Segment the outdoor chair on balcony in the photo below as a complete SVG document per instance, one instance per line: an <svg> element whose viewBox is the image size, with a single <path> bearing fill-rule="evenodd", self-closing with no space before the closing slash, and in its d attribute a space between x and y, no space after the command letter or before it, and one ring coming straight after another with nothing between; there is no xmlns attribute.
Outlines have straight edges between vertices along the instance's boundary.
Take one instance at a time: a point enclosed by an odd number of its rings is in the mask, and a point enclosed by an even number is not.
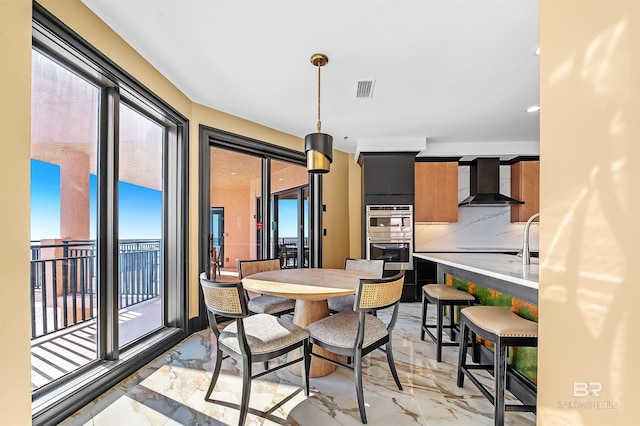
<svg viewBox="0 0 640 426"><path fill-rule="evenodd" d="M403 390L397 374L392 351L391 335L397 319L398 309L404 281L404 271L392 277L376 279L360 279L356 295L356 301L353 310L344 311L317 321L307 326L310 336L310 354L333 364L353 371L360 415L362 423L367 423L363 393L362 376L362 357L378 348L386 353L390 370L398 389ZM354 358L354 367L330 359L322 355L313 353L313 345L319 346L332 353ZM392 316L388 325L368 312L393 306ZM384 344L386 349L381 349Z"/></svg>
<svg viewBox="0 0 640 426"><path fill-rule="evenodd" d="M218 256L218 251L216 247L212 247L211 252L209 271L209 277L211 278L215 278L216 274L219 276L221 275L220 262Z"/></svg>
<svg viewBox="0 0 640 426"><path fill-rule="evenodd" d="M344 262L344 269L369 273L373 274L377 278L382 278L383 275L385 260L374 260L360 259L346 258ZM355 301L355 295L348 295L328 299L329 312L335 313L344 311L353 310Z"/></svg>
<svg viewBox="0 0 640 426"><path fill-rule="evenodd" d="M228 405L227 403L210 399L221 370L222 359L229 356L242 363L242 393L240 405L239 425L244 425L249 408L249 399L251 387L251 380L303 360L302 382L305 395L309 396L308 371L310 363L309 346L309 333L304 329L292 323L289 319L281 318L266 314L249 315L246 297L241 282L231 283L210 281L203 272L200 277L200 281L207 310L208 318L211 329L216 338L216 354L215 365L210 385L205 396L205 401ZM302 356L256 374L252 376L252 362L262 362L267 366L269 360L279 357L302 347ZM220 331L215 315L232 318L235 320Z"/></svg>
<svg viewBox="0 0 640 426"><path fill-rule="evenodd" d="M297 263L298 256L298 248L296 244L280 244L278 249L281 262L283 268L298 268L298 261Z"/></svg>
<svg viewBox="0 0 640 426"><path fill-rule="evenodd" d="M293 312L295 307L295 300L271 295L262 294L249 299L248 294L248 307L251 312L256 313L264 313L279 316ZM239 280L242 280L243 278L256 273L281 269L281 264L279 259L268 259L264 260L237 260Z"/></svg>

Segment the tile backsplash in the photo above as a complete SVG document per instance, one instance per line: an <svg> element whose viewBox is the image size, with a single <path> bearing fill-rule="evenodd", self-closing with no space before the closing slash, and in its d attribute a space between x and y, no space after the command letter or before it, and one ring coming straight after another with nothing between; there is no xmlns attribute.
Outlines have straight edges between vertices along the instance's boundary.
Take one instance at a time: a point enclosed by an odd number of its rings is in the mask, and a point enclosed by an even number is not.
<svg viewBox="0 0 640 426"><path fill-rule="evenodd" d="M522 244L524 223L510 223L510 206L468 206L458 208L458 222L443 224L416 224L415 231L415 251L425 250L496 249L520 250ZM460 202L469 195L469 166L459 166L458 199ZM500 166L500 192L505 195L510 195L510 166ZM530 228L530 249L538 251L538 225L535 221Z"/></svg>

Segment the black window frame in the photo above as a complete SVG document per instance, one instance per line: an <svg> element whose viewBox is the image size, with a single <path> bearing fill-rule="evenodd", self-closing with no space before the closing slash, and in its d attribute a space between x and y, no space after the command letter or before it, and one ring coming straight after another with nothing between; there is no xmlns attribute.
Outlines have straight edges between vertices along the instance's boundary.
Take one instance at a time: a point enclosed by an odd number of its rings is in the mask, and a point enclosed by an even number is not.
<svg viewBox="0 0 640 426"><path fill-rule="evenodd" d="M199 129L199 234L198 249L199 257L198 262L200 271L208 271L209 265L208 253L210 194L210 182L211 170L210 151L211 147L221 148L261 158L262 162L261 172L262 194L271 194L271 160L277 160L301 166L306 168L306 156L303 152L200 124ZM323 235L322 214L323 210L322 191L322 174L309 174L308 186L309 194L309 221L308 225L309 251L308 267L315 268L322 268L322 240ZM200 288L199 293L199 314L197 323L193 326L203 330L208 324L207 313L202 292ZM269 230L269 226L265 226L258 232L262 232L262 250L261 257L266 259L272 256ZM271 218L269 203L264 201L268 197L263 197L260 214L263 223L271 223Z"/></svg>
<svg viewBox="0 0 640 426"><path fill-rule="evenodd" d="M111 343L103 341L113 338L113 331L117 326L117 315L111 314L105 324L99 325L98 360L32 392L32 421L34 425L58 423L185 338L188 330L187 284L188 280L188 154L189 122L187 118L37 3L33 1L32 20L32 47L89 81L103 88L101 108L109 108L121 101L164 126L166 145L176 144L165 149L164 162L165 177L163 192L168 201L163 204L163 245L165 293L163 310L165 327L121 348L118 347L117 331ZM118 237L117 232L117 132L110 131L117 121L117 113L106 121L101 113L99 144L98 234L102 236L98 241L98 275L103 282L117 282ZM100 296L103 300L117 298L117 285L104 286Z"/></svg>

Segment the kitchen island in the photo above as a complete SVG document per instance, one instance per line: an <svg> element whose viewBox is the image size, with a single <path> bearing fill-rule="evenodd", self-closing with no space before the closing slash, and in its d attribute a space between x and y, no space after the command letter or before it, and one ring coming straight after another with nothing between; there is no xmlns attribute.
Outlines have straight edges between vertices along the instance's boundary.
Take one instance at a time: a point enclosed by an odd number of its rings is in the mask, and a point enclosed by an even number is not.
<svg viewBox="0 0 640 426"><path fill-rule="evenodd" d="M522 260L519 256L497 253L478 253L468 252L450 253L431 252L419 253L415 252L413 256L416 261L416 283L445 282L445 275L450 275L514 297L533 304L538 304L539 267L537 258L531 258L531 265L522 265ZM420 277L420 260L437 264L437 272L426 277Z"/></svg>
<svg viewBox="0 0 640 426"><path fill-rule="evenodd" d="M510 254L462 252L425 252L413 254L416 272L416 284L419 288L426 284L439 283L450 285L460 290L466 291L475 296L477 304L503 307L523 317L537 322L538 314L538 296L539 266L537 258L532 258L530 265L523 265L521 257ZM522 401L528 404L535 404L536 398L537 367L537 348L522 347L510 349L510 356L506 387ZM483 363L491 363L493 354L488 344L481 352Z"/></svg>

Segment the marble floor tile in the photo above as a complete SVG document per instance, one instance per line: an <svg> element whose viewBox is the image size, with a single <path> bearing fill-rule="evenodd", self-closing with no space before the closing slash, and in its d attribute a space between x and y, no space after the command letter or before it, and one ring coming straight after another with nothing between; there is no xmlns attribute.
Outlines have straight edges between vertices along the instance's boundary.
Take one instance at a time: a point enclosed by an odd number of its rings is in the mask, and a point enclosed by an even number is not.
<svg viewBox="0 0 640 426"><path fill-rule="evenodd" d="M220 377L212 395L220 403L211 403L204 400L214 367L211 333L206 330L194 334L64 421L62 425L235 425L238 421L242 379L240 366L232 359L223 360ZM493 407L467 379L462 389L455 385L457 357L457 347L443 347L443 362L435 362L435 344L429 340L420 341L420 303L402 303L394 334L393 347L397 370L404 390L398 390L389 371L385 354L378 351L368 354L363 371L364 395L369 425L493 425ZM250 408L246 425L348 426L361 425L352 373L340 368L328 376L310 379L311 392L309 397L304 396L301 379L286 368L252 381ZM535 414L506 412L506 425L535 426ZM385 321L390 315L381 311L379 317ZM261 364L254 364L254 372L262 369ZM482 380L491 383L490 375Z"/></svg>

